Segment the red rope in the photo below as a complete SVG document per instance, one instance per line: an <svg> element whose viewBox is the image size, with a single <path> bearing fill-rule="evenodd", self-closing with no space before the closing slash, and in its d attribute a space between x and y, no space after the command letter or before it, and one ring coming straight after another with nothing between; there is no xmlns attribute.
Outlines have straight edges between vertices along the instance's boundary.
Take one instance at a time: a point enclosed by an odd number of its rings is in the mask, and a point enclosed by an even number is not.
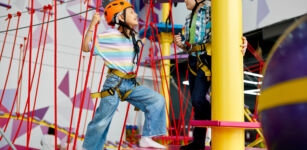
<svg viewBox="0 0 307 150"><path fill-rule="evenodd" d="M25 114L27 109L26 109L29 103L26 103L22 117L22 119L21 119L16 133L12 142L13 145L18 135L21 128L21 126L23 122ZM10 150L10 146L9 149Z"/></svg>
<svg viewBox="0 0 307 150"><path fill-rule="evenodd" d="M165 80L168 93L170 104L169 102L172 112L173 122L175 130L176 136L178 136L178 132L175 120L174 121L175 117L173 109L172 102L170 94L169 85L166 74L164 61L163 54L162 50L159 36L157 36L157 39L159 44L160 54L162 62L163 69L164 73L164 76ZM155 23L156 35L158 35L157 20L155 16L156 15L153 15L154 23ZM151 6L153 11L153 14L155 14L153 7L154 6ZM152 33L154 33L153 31Z"/></svg>
<svg viewBox="0 0 307 150"><path fill-rule="evenodd" d="M0 63L2 58L2 57L5 45L8 32L8 31L10 24L12 16L11 14L8 14L8 18L4 20L8 20L7 31L6 31L3 43L1 52L0 57Z"/></svg>
<svg viewBox="0 0 307 150"><path fill-rule="evenodd" d="M191 121L193 118L194 112L194 108L192 106L192 110L190 120L188 127L188 135L187 135L189 138L189 133L191 125ZM186 144L187 142L188 137L185 142ZM186 137L185 135L184 137Z"/></svg>
<svg viewBox="0 0 307 150"><path fill-rule="evenodd" d="M89 73L90 71L92 60L93 53L94 49L95 46L92 46L91 51L88 67L87 72L86 79L84 87L84 90L82 91L85 91L87 86ZM80 107L79 116L77 125L76 134L74 135L78 136L79 128L82 112L83 105L85 97L85 92L83 92L82 97L82 99ZM98 24L96 24L95 27L93 42L94 44L96 41L96 36ZM98 14L99 10L99 0L97 0L96 11ZM75 147L76 145L77 138L78 137L74 138L74 144L73 149L77 148Z"/></svg>
<svg viewBox="0 0 307 150"><path fill-rule="evenodd" d="M252 68L255 68L256 69L254 69L249 72L259 71L259 74L263 73L262 72L262 68L264 64L264 60L258 55L255 54L256 52L254 48L248 43L248 49L257 60L260 63L255 65L254 65L244 69L244 70L248 70ZM257 94L256 99L255 106L254 110L253 119L257 120L258 110L258 106L257 108L258 103L258 99L259 97ZM261 80L261 79L262 78L258 77L258 82L259 84ZM260 89L260 86L262 85L258 84L258 87L256 88ZM259 67L257 68L254 67Z"/></svg>
<svg viewBox="0 0 307 150"><path fill-rule="evenodd" d="M39 70L38 81L36 90L35 99L34 103L32 116L31 123L29 128L30 130L30 131L26 133L29 134L29 140L30 138L31 132L33 119L34 113L36 102L38 89L40 78L42 64L44 52L46 40L47 34L49 23L50 16L50 12L52 8L52 7L50 4L48 7L49 11L48 20L45 35L45 40L44 42L42 55L40 68ZM26 109L29 104L29 95L24 109L24 110L21 121L19 124L17 131L13 140L13 144L14 143L19 133L21 126L23 122L24 116L26 112L27 109ZM32 88L33 81L34 77L32 79L30 88ZM22 76L22 74L20 77L21 80ZM30 31L29 33L28 37L30 35ZM27 41L27 45L28 47L28 43ZM24 61L23 64L24 66ZM37 63L36 61L35 63ZM26 49L27 51L27 48ZM25 59L25 56L24 57Z"/></svg>
<svg viewBox="0 0 307 150"><path fill-rule="evenodd" d="M91 100L91 96L89 94L88 96L88 100L86 114L84 124L82 135L83 136L85 131L87 118L88 114L89 106ZM93 85L94 73L94 71L96 67L96 58L98 57L95 57L93 68L92 72L91 87L90 89L92 89Z"/></svg>
<svg viewBox="0 0 307 150"><path fill-rule="evenodd" d="M134 127L136 123L136 120L138 112L137 110L136 112L134 124L132 131L132 133L131 137L134 137L135 128ZM145 65L143 66L145 66L143 72L142 80L141 84L143 84L144 80L144 77L147 63L149 62L145 61ZM136 143L131 143L134 144Z"/></svg>
<svg viewBox="0 0 307 150"><path fill-rule="evenodd" d="M154 57L155 55L153 51L153 48L155 47L152 46L151 52L152 56L152 62L154 70L156 83L157 85L158 92L160 93L159 85L157 77L158 75L157 74L156 67L157 69L156 64L156 62ZM154 45L152 43L151 41L151 45L152 45ZM158 68L160 69L159 65ZM160 75L161 77L161 74Z"/></svg>
<svg viewBox="0 0 307 150"><path fill-rule="evenodd" d="M263 60L261 56L257 55L254 57L256 57L261 60L260 61L259 63L262 65L264 65L265 61ZM255 49L250 45L249 44L249 48L255 53L256 53Z"/></svg>
<svg viewBox="0 0 307 150"><path fill-rule="evenodd" d="M85 60L85 56L82 56L82 69L81 82L81 89L83 89L84 73L85 68L84 70L84 68L85 64L84 66ZM80 99L82 99L82 93L80 96ZM83 92L85 92L84 90Z"/></svg>
<svg viewBox="0 0 307 150"><path fill-rule="evenodd" d="M134 137L135 128L136 120L138 112L137 110L136 112L134 124L132 131L132 133L131 137ZM143 66L145 66L143 72L142 80L141 84L143 84L144 80L145 71L147 63L147 61L145 61L145 65ZM133 144L136 144L132 142L130 142Z"/></svg>
<svg viewBox="0 0 307 150"><path fill-rule="evenodd" d="M188 71L189 71L187 66L186 72L185 81L189 80L188 79ZM184 88L183 93L184 91L183 95L185 95L186 89L186 85L184 85Z"/></svg>
<svg viewBox="0 0 307 150"><path fill-rule="evenodd" d="M120 150L122 142L123 135L125 130L127 118L129 112L130 104L129 102L127 108L126 116L122 130L121 135L120 141L119 143L118 150ZM141 50L140 55L138 62L136 71L135 71L136 73L136 77L138 72L138 71L142 56L142 51L143 53L144 45ZM150 10L149 11L147 15L146 24L145 26L144 39L146 36L148 25ZM152 0L150 0L150 7L152 4Z"/></svg>
<svg viewBox="0 0 307 150"><path fill-rule="evenodd" d="M8 72L6 78L3 90L2 91L2 92L0 103L0 107L1 105L3 100L4 94L5 93L8 80L10 73L12 61L14 54L15 47L16 43L16 40L18 33L19 24L21 13L19 12L18 11L16 16L18 17L17 24L17 29L15 33L15 36L12 50L11 55L9 66Z"/></svg>
<svg viewBox="0 0 307 150"><path fill-rule="evenodd" d="M100 79L99 83L98 92L102 89L100 89L101 87L101 85L103 77L105 66L105 65L104 63L102 70ZM98 98L96 98L94 108L93 107L93 111L92 120L95 114L96 106L97 106Z"/></svg>
<svg viewBox="0 0 307 150"><path fill-rule="evenodd" d="M134 137L135 127L137 117L138 111L136 111L136 113L133 127L132 132L131 138L132 137ZM142 80L141 84L143 84L144 80L144 77L147 63L149 62L145 61L145 63L143 73ZM132 144L136 144L134 143L132 142Z"/></svg>
<svg viewBox="0 0 307 150"><path fill-rule="evenodd" d="M260 69L261 68L257 68L250 71L251 72L259 71Z"/></svg>
<svg viewBox="0 0 307 150"><path fill-rule="evenodd" d="M8 118L4 129L3 132L5 132L9 123L13 110L17 96L18 91L20 86L19 87L20 83L20 82L22 78L23 73L21 73L19 77L17 88L16 93L15 91L15 96L13 102L13 104L10 110L11 110ZM21 72L23 72L25 59L26 57L27 51L29 40L27 40L27 42L25 52L25 56L24 54L22 65ZM28 35L28 39L29 39L30 33L29 31ZM0 140L1 142L2 137L1 135Z"/></svg>
<svg viewBox="0 0 307 150"><path fill-rule="evenodd" d="M248 49L252 54L258 61L260 64L262 62L263 64L264 60L262 58L257 55L255 55L255 51L253 47L248 43Z"/></svg>
<svg viewBox="0 0 307 150"><path fill-rule="evenodd" d="M81 48L80 51L78 64L78 68L76 81L74 94L73 105L71 115L70 126L69 130L68 139L70 139L71 133L72 124L74 113L75 103L77 90L78 88L78 82L80 70L81 61L82 55L82 51L83 53L82 49L84 42L84 37L86 26L87 21L85 20L87 20L89 5L89 0L87 0L87 6L86 11L84 24L82 36ZM69 141L67 141L67 150L69 149Z"/></svg>
<svg viewBox="0 0 307 150"><path fill-rule="evenodd" d="M147 18L146 21L145 29L144 34L144 39L146 36L148 25L150 10L150 9L147 11L149 11L146 18ZM142 57L142 53L144 48L143 46L140 53L140 57L138 62L139 62L137 66L137 68L135 72L137 73L139 68L140 62ZM150 6L152 6L152 0L150 2Z"/></svg>
<svg viewBox="0 0 307 150"><path fill-rule="evenodd" d="M175 42L172 44L174 45L175 57L176 69L177 75L177 79L179 91L180 108L180 114L184 113L181 111L183 111L182 104L181 89L179 75L179 69L178 65L177 52ZM172 24L172 28L173 40L174 38L175 40L174 35L175 37L174 32L175 34L174 29L174 25L173 21L172 8L171 0L169 0L170 10L170 15L171 19L170 19ZM183 130L183 133L185 137L185 130ZM183 125L184 127L184 123L183 121ZM178 142L179 144L179 141Z"/></svg>
<svg viewBox="0 0 307 150"><path fill-rule="evenodd" d="M186 121L185 120L185 115L187 107L188 102L188 98L186 101L186 104L184 108L183 116L181 116L181 113L179 119L179 123L177 124L181 124L180 123L181 119L180 121L181 117L182 117L182 122ZM187 66L186 76L185 77L185 81L187 81L188 77L188 68ZM185 95L186 87L186 85L184 85L183 95ZM183 128L180 128L179 133L180 136L181 134L181 129ZM184 129L185 131L185 128L184 123L182 123ZM184 101L183 102L184 104Z"/></svg>
<svg viewBox="0 0 307 150"><path fill-rule="evenodd" d="M131 135L132 138L134 138L135 129L136 127L136 123L138 112L139 111L136 111L135 116L133 127ZM136 144L134 143L132 142L132 144Z"/></svg>
<svg viewBox="0 0 307 150"><path fill-rule="evenodd" d="M257 120L258 114L258 103L259 95L257 95L256 98L255 106L254 111L253 118ZM262 74L262 65L263 65L261 62L259 70L259 74ZM259 84L262 80L259 76L258 78L258 82ZM260 86L262 85L258 84L258 89L262 88Z"/></svg>
<svg viewBox="0 0 307 150"><path fill-rule="evenodd" d="M166 107L167 116L169 124L170 126L171 124L169 114L169 110L166 104L165 108ZM165 85L161 84L163 94L165 98L165 104L166 102L166 93L164 93L165 89L164 90L164 86ZM162 73L160 72L162 72L160 67L158 68L159 70L161 82L163 80ZM152 23L151 24L151 33L154 35L151 37L156 37L155 36ZM158 54L158 49L157 48L155 44L154 45L155 47L155 52ZM169 127L169 132L171 136L173 136L172 131ZM164 74L166 78L165 68L162 69L164 69ZM153 38L154 43L157 42L155 40L155 38ZM156 56L157 61L158 59L158 55L157 55ZM162 49L160 48L160 52L163 52L161 51ZM170 97L170 93L167 94L169 94L169 99ZM162 62L164 65L163 59ZM167 83L167 87L168 88L168 84ZM166 89L168 90L169 93L169 90L169 89ZM153 13L154 15L154 10ZM159 45L160 46L160 42Z"/></svg>
<svg viewBox="0 0 307 150"><path fill-rule="evenodd" d="M153 80L152 81L154 86L154 90L157 91L156 82L155 81L155 77L153 65L152 57L151 50L153 48L149 48L149 53L150 63L151 69Z"/></svg>
<svg viewBox="0 0 307 150"><path fill-rule="evenodd" d="M31 11L30 28L30 40L29 57L29 65L28 86L28 100L27 98L28 108L27 106L28 111L27 128L27 132L28 134L29 132L29 120L30 104L31 88L31 71L32 65L31 67L32 55L32 44L33 38L32 34L33 30L33 16L34 12L33 5L33 0L31 0ZM27 133L27 143L29 142L29 136Z"/></svg>
<svg viewBox="0 0 307 150"><path fill-rule="evenodd" d="M41 72L43 61L45 49L46 40L48 33L47 35L49 23L51 10L50 8L49 10L47 22L47 26L46 28L44 40L42 54L41 59L40 63L41 62L39 70L38 78L36 88L34 103L32 110L32 115L30 125L29 140L30 140L31 133L32 129L33 118L35 113L35 109L37 98L38 91L39 87ZM32 86L34 77L34 74L33 74L31 86ZM48 7L47 6L45 10L44 8L44 15L45 17L45 13ZM27 145L29 144L28 142ZM37 60L36 61L37 63ZM35 72L35 69L34 70Z"/></svg>
<svg viewBox="0 0 307 150"><path fill-rule="evenodd" d="M37 63L40 51L39 52L40 49L42 36L43 34L44 24L45 16L45 12L46 12L48 7L45 7L44 9L44 13L43 18L41 30L40 37L38 45L38 50L37 48L38 52L36 56L35 65L34 64L33 74L31 80L32 78L31 82L31 86L33 83L35 74L37 65Z"/></svg>
<svg viewBox="0 0 307 150"><path fill-rule="evenodd" d="M29 95L28 98L24 111L23 115L21 120L23 120L25 113L27 107L29 103ZM13 142L13 144L19 132L21 125L23 121L21 121L18 128L17 132L14 138ZM19 79L17 89L18 92L19 85L22 78L22 74L21 73ZM23 61L21 72L22 72L24 65L24 61L26 56L26 51L24 56ZM26 49L24 50L27 51L27 48L29 40L27 42L27 46L25 47ZM14 101L16 100L17 92L15 95ZM30 88L32 87L33 80L32 80ZM5 130L8 124L9 121L9 119L5 128ZM12 111L11 112L9 118L11 117ZM35 114L32 114L32 118L33 120L33 115ZM30 35L30 31L29 33L28 37ZM48 25L47 23L47 27L48 29ZM46 42L46 38L45 36L45 40ZM34 102L34 106L35 108L35 104ZM46 34L47 36L47 31ZM44 54L44 49L43 52ZM14 107L13 105L12 108ZM47 28L46 30L48 30ZM38 81L39 83L39 80Z"/></svg>
<svg viewBox="0 0 307 150"><path fill-rule="evenodd" d="M256 99L255 105L254 112L252 119L254 120L257 120L258 114L258 103L259 95L258 96L257 94ZM262 72L262 67L263 63L261 61L260 63L259 70L259 74L263 73ZM258 77L258 83L260 83L260 81L262 81L260 77ZM257 139L258 139L260 135L259 134L258 132L256 138ZM258 84L258 89L260 89L260 86L262 85Z"/></svg>
<svg viewBox="0 0 307 150"><path fill-rule="evenodd" d="M24 119L25 114L27 109L26 109L29 103L26 103L22 117L22 118L19 124L18 129L15 135L14 139L12 143L14 144L15 140L16 139L18 135L22 124ZM9 116L9 117L6 124L4 132L5 132L5 131L7 128L7 126L11 117L12 111L12 109Z"/></svg>
<svg viewBox="0 0 307 150"><path fill-rule="evenodd" d="M157 91L157 87L155 86L157 86L155 80L155 76L153 64L152 55L152 45L151 46L149 49L149 55L148 55L150 59L150 64L151 68L152 76L153 79L152 79L154 87L154 90ZM151 39L151 45L152 43L152 41Z"/></svg>
<svg viewBox="0 0 307 150"><path fill-rule="evenodd" d="M40 79L41 71L43 59L45 48L46 41L48 28L49 24L50 14L51 9L52 9L51 5L48 6L50 6L47 24L45 35L45 38L43 48L40 67L39 71L38 80L38 81L36 89L35 98L33 109L34 111L35 109L37 98L38 88ZM20 130L21 124L22 126L23 121L20 122L20 123L18 127L18 129L13 140L13 144L14 143L17 137ZM22 118L21 120L25 119L24 118L25 113L26 109L26 108L29 103L26 103L26 105L23 113ZM32 117L30 127L30 130L32 127L33 118L35 111L32 112ZM30 131L31 134L31 130Z"/></svg>
<svg viewBox="0 0 307 150"><path fill-rule="evenodd" d="M149 53L150 63L152 71L153 81L152 79L155 91L158 91L158 86L160 85L157 85L156 80L157 79L156 74L156 70L155 72L156 67L154 65L153 58L154 60L153 55L153 54L152 50L153 52L152 48L153 50L152 45L152 38L151 41L151 48L149 48Z"/></svg>
<svg viewBox="0 0 307 150"><path fill-rule="evenodd" d="M191 92L188 92L187 101L186 99L186 104L184 112L184 117L186 115L187 107L189 101L190 93ZM187 141L185 139L185 144L187 144ZM188 132L187 135L185 136L188 136ZM188 130L189 132L189 129Z"/></svg>
<svg viewBox="0 0 307 150"><path fill-rule="evenodd" d="M155 80L155 76L154 72L153 63L151 59L150 61L151 69L153 80L152 81L154 86L154 90L157 91L157 87L155 86L157 86ZM149 48L149 50L150 50L150 49ZM151 55L150 56L151 58Z"/></svg>
<svg viewBox="0 0 307 150"><path fill-rule="evenodd" d="M29 91L31 91L32 85L33 83L36 70L37 63L39 55L39 51L41 43L41 40L43 32L43 25L45 24L42 24L40 36L38 48L37 50L38 50L36 57L35 64L33 72L32 78L28 78L30 79L30 82ZM29 122L30 116L29 118L30 114L30 99L29 97L28 114L28 119L26 120L28 120L27 124L28 122L27 126L28 128L27 132L28 130L27 135L27 149L29 144L30 139L30 135L31 131ZM30 34L31 39L30 44L31 49L32 47L32 42L33 36L32 38ZM44 14L42 23L43 21L44 23L45 17L45 13ZM30 62L29 65L29 71L31 67L30 68L31 64ZM31 58L30 61L31 63ZM43 11L45 12L45 10ZM32 29L31 30L32 32ZM30 73L29 74L30 76Z"/></svg>
<svg viewBox="0 0 307 150"><path fill-rule="evenodd" d="M258 64L244 68L244 70L249 70L255 67L257 67L261 64Z"/></svg>
<svg viewBox="0 0 307 150"><path fill-rule="evenodd" d="M143 72L142 80L141 84L143 84L144 80L144 77L147 63L149 62L145 61L145 65L143 66L145 66ZM132 133L131 137L135 137L134 136L135 129L133 126ZM136 122L136 118L137 118L138 111L136 111L135 122L134 120L134 125L135 127ZM132 144L136 144L134 143L132 142Z"/></svg>
<svg viewBox="0 0 307 150"><path fill-rule="evenodd" d="M169 124L171 124L169 116L169 112L167 106L165 106L166 108L166 114L167 112L166 116L167 114L166 118L167 116L167 122L168 120ZM169 135L173 136L172 135L172 129L171 131L169 127L168 129ZM162 86L162 92L164 93L164 87L162 83L161 88ZM166 104L166 99L164 99L165 101ZM162 80L162 76L160 76L161 78ZM160 69L159 71L161 72ZM164 95L166 94L162 94Z"/></svg>
<svg viewBox="0 0 307 150"><path fill-rule="evenodd" d="M188 94L185 107L184 112L183 116L184 115L185 116L186 115L187 107L187 106L189 102L190 92L188 92Z"/></svg>
<svg viewBox="0 0 307 150"><path fill-rule="evenodd" d="M118 148L118 150L122 149L121 148L122 139L124 131L125 131L127 118L129 113L130 105L130 103L128 103L126 114L124 122L124 125L122 131L120 140Z"/></svg>
<svg viewBox="0 0 307 150"><path fill-rule="evenodd" d="M57 150L57 1L55 0L54 3L54 19L55 17L54 22L54 91L55 95L54 96L55 100L54 98L54 102L55 114L54 112L55 118L55 150Z"/></svg>

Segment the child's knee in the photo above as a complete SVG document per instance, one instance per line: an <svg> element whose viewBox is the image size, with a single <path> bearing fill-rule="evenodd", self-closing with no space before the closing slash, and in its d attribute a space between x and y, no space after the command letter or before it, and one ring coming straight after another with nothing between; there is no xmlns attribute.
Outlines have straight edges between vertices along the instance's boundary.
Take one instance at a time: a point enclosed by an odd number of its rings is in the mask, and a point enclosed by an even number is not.
<svg viewBox="0 0 307 150"><path fill-rule="evenodd" d="M116 95L112 96L108 96L101 99L99 109L96 111L99 111L101 113L110 112L110 113L115 111L117 108L119 104L119 100L116 97Z"/></svg>

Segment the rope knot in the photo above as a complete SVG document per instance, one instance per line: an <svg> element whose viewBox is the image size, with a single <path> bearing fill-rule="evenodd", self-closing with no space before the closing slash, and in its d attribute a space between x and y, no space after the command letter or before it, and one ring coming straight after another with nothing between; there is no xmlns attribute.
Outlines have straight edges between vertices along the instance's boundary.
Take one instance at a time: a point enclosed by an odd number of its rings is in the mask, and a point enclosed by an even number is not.
<svg viewBox="0 0 307 150"><path fill-rule="evenodd" d="M15 16L21 17L19 16L21 16L21 12L19 10Z"/></svg>
<svg viewBox="0 0 307 150"><path fill-rule="evenodd" d="M12 18L12 14L8 14L8 17L4 20L6 21L11 19Z"/></svg>

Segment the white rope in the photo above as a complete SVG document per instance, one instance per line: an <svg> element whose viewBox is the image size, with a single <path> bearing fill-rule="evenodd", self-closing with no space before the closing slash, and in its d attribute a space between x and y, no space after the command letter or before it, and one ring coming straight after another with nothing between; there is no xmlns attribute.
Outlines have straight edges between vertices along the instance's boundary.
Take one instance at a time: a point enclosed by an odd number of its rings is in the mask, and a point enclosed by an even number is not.
<svg viewBox="0 0 307 150"><path fill-rule="evenodd" d="M261 85L262 83L263 82L258 82L252 81L244 80L244 84L245 83L256 85Z"/></svg>
<svg viewBox="0 0 307 150"><path fill-rule="evenodd" d="M263 78L263 75L258 74L250 72L244 71L244 74L247 75L258 77Z"/></svg>
<svg viewBox="0 0 307 150"><path fill-rule="evenodd" d="M11 143L11 142L6 136L1 128L0 129L0 133L4 138L9 145L13 150L16 150L15 146Z"/></svg>
<svg viewBox="0 0 307 150"><path fill-rule="evenodd" d="M251 95L260 95L259 91L260 93L260 89L254 89L252 90L248 90L244 91L244 94Z"/></svg>

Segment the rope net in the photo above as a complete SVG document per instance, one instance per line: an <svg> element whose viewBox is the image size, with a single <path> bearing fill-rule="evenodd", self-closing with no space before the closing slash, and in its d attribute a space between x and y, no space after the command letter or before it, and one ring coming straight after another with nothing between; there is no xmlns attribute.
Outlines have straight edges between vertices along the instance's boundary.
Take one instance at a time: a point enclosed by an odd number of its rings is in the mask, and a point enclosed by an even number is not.
<svg viewBox="0 0 307 150"><path fill-rule="evenodd" d="M18 136L22 126L23 121L26 116L27 124L27 136L26 147L29 148L36 107L37 102L42 101L37 99L41 76L44 57L48 34L49 23L54 22L54 90L54 124L46 124L55 128L55 145L58 145L57 140L58 135L57 131L63 128L58 126L57 113L58 103L57 66L58 62L57 39L57 21L62 18L57 18L57 5L67 3L62 1L58 2L54 0L54 4L46 5L40 9L35 9L42 11L43 15L42 23L38 24L41 28L37 47L37 51L33 71L30 63L29 63L28 89L23 111L22 115L20 114L24 104L21 101L22 77L24 71L25 61L28 55L29 62L32 61L33 34L33 17L34 13L33 0L28 0L28 6L31 16L28 28L28 36L24 38L23 44L20 44L20 51L18 68L11 68L14 56L14 52L19 30L19 22L21 15L25 12L17 12L15 16L8 14L6 19L7 23L6 30L0 32L5 32L4 38L0 55L0 63L3 63L3 54L5 50L7 36L9 31L15 31L13 46L10 57L9 65L4 84L0 85L3 86L0 102L0 106L4 100L4 96L6 92L7 85L10 75L11 69L18 69L18 74L16 90L11 108L4 126L4 133L8 129L9 122L12 118L21 120L18 125L16 132L12 139L12 143L14 144ZM173 42L174 54L175 58L173 62L173 68L176 72L176 77L179 99L172 98L169 85L169 76L166 72L166 66L160 38L157 24L158 24L155 11L155 4L150 0L150 3L145 4L146 10L146 17L144 37L146 37L147 31L151 32L149 39L150 43L149 54L149 61L144 61L144 68L142 78L142 83L144 82L145 68L150 67L152 75L152 83L154 90L165 96L165 100L169 99L169 106L166 105L167 120L169 127L167 128L168 136L162 136L160 139L163 144L178 144L183 141L187 144L189 138L188 134L191 128L190 121L193 120L193 110L191 106L189 89L185 84L182 91L181 82L188 80L188 68L183 68L185 73L184 79L180 81L180 75L177 46ZM95 79L94 75L96 68L96 56L95 58L92 71L92 78L90 75L92 64L94 45L91 49L87 64L85 77L84 79L85 59L82 49L84 42L85 33L87 26L88 12L92 11L89 0L83 1L87 8L82 13L82 0L80 0L80 15L85 13L82 35L81 45L76 73L76 77L72 102L71 116L69 122L69 128L65 129L68 139L84 135L89 114L90 101L85 104L86 115L82 118L83 107L85 99L89 99L90 95L86 95L86 91L88 87L88 80L91 79L90 89L95 88L93 83ZM248 50L256 59L259 63L254 65L244 67L245 71L261 73L265 61L259 56L251 45L248 45ZM130 107L128 103L120 139L119 138L118 149L120 149L123 142L123 136L126 128L126 124ZM172 27L171 32L173 40L175 35L173 17L172 5L171 0L169 0L170 9L169 12L169 19ZM100 78L97 78L98 84L97 91L100 91L105 70L105 63L101 69ZM80 82L82 92L80 99L80 105L76 106L77 93ZM139 59L135 73L138 74L141 63L144 45L141 50ZM137 136L135 129L138 114L136 111L132 131L132 136ZM17 16L17 21L16 28L9 30L11 22ZM93 119L98 101L98 97L94 100L94 107L91 119ZM94 29L93 43L95 43L97 35L98 23ZM96 0L96 12L100 12L100 0ZM253 120L257 120L257 107L254 108ZM79 135L81 118L83 120L83 129ZM78 116L74 116L76 107L80 107ZM73 130L73 120L77 118L76 128ZM13 111L16 103L16 110L17 118L13 116ZM179 103L179 108L174 108L172 103ZM77 138L74 138L73 150L76 146ZM37 77L36 75L37 67L40 57L40 62ZM31 92L35 89L34 98L31 98ZM36 88L32 88L34 82L36 78ZM67 139L67 150L71 146ZM80 71L82 70L81 80L79 82ZM158 80L167 82L161 85ZM40 56L41 43L43 43L41 55ZM175 115L175 109L180 114ZM257 97L255 106L257 106L258 97ZM260 76L257 83L261 82ZM256 87L260 89L260 83ZM135 1L133 1L133 5L136 6ZM51 17L55 18L51 22ZM1 135L0 140L4 137ZM190 115L186 114L190 111ZM73 17L73 15L67 17Z"/></svg>

